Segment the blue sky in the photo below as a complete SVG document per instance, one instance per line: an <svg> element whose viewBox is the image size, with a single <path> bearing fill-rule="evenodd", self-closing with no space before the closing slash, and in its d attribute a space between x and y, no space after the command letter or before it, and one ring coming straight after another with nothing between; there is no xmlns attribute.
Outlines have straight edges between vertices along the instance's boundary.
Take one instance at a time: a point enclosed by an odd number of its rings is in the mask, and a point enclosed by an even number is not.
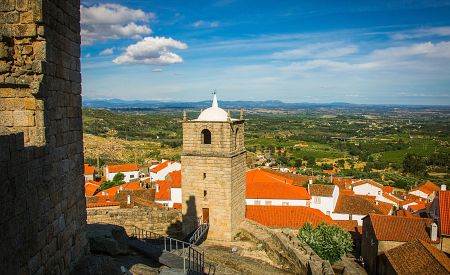
<svg viewBox="0 0 450 275"><path fill-rule="evenodd" d="M209 99L211 90L217 89L219 100L281 100L287 102L339 102L387 104L450 104L450 1L262 1L235 1L231 0L203 1L140 0L130 1L97 1L85 0L81 5L83 95L89 98L109 98L180 101L195 101Z"/></svg>

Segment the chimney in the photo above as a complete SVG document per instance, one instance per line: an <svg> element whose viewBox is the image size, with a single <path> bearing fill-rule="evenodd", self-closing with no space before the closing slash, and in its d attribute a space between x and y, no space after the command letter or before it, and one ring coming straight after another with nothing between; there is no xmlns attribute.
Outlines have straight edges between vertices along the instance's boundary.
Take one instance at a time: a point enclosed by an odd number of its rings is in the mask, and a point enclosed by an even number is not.
<svg viewBox="0 0 450 275"><path fill-rule="evenodd" d="M437 241L438 237L437 230L438 232L438 227L436 223L433 222L431 225L430 235L431 241Z"/></svg>
<svg viewBox="0 0 450 275"><path fill-rule="evenodd" d="M313 180L311 178L309 179L308 180L308 184L313 184Z"/></svg>
<svg viewBox="0 0 450 275"><path fill-rule="evenodd" d="M376 200L375 203L377 205L380 203Z"/></svg>
<svg viewBox="0 0 450 275"><path fill-rule="evenodd" d="M157 184L155 185L156 189L156 192L159 192L159 184Z"/></svg>
<svg viewBox="0 0 450 275"><path fill-rule="evenodd" d="M446 184L442 184L441 187L441 191L446 191Z"/></svg>
<svg viewBox="0 0 450 275"><path fill-rule="evenodd" d="M127 204L130 205L131 203L131 196L129 195L127 195Z"/></svg>

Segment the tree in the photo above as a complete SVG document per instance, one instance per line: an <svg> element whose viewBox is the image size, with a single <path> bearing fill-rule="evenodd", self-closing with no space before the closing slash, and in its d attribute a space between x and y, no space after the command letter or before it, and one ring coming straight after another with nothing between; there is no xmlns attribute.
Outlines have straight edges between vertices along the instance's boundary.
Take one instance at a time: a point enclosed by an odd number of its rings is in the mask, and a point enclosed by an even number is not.
<svg viewBox="0 0 450 275"><path fill-rule="evenodd" d="M416 154L408 153L405 157L403 161L403 172L418 175L426 175L426 164L424 159Z"/></svg>
<svg viewBox="0 0 450 275"><path fill-rule="evenodd" d="M322 259L327 260L332 264L335 263L352 250L353 244L351 236L348 232L336 225L330 225L323 223L316 227L309 223L305 223L299 231L298 238L302 241L306 242Z"/></svg>
<svg viewBox="0 0 450 275"><path fill-rule="evenodd" d="M311 156L308 156L303 159L307 161L307 165L310 167L314 167L316 164L316 162L315 157Z"/></svg>
<svg viewBox="0 0 450 275"><path fill-rule="evenodd" d="M106 181L102 182L102 183L99 188L100 191L108 189L112 187L121 185L125 176L123 173L117 173L114 177L112 181Z"/></svg>
<svg viewBox="0 0 450 275"><path fill-rule="evenodd" d="M339 159L337 162L338 167L340 168L344 168L345 166L345 160L343 159Z"/></svg>

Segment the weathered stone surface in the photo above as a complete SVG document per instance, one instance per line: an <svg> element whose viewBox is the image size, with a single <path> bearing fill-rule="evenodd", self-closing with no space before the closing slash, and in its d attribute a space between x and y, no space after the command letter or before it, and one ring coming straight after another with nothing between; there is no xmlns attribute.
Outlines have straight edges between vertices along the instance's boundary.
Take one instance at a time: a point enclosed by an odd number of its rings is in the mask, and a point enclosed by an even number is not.
<svg viewBox="0 0 450 275"><path fill-rule="evenodd" d="M91 251L97 253L113 255L126 254L128 251L128 247L127 243L128 237L123 227L115 225L105 224L87 224L87 235Z"/></svg>
<svg viewBox="0 0 450 275"><path fill-rule="evenodd" d="M2 274L69 274L78 260L88 253L88 244L85 228L85 207L83 187L81 105L72 106L79 112L69 111L67 102L79 100L81 88L80 79L74 80L65 75L58 76L50 75L48 67L54 67L79 62L79 56L61 54L71 52L80 48L79 39L69 45L61 42L79 35L74 29L79 29L79 0L58 1L2 0L0 4L0 95L0 172L3 176L4 195L1 200L0 221L0 261L2 265ZM47 58L47 44L53 49L52 55L54 59L51 65L45 62ZM59 121L69 121L76 121L65 127L58 127ZM80 73L78 67L71 67L68 75ZM70 88L65 87L67 82L71 82ZM60 141L56 147L56 136ZM64 98L64 102L58 101L60 97ZM64 20L58 20L63 14ZM68 136L74 137L69 141Z"/></svg>
<svg viewBox="0 0 450 275"><path fill-rule="evenodd" d="M159 269L160 268L153 268L143 264L135 264L128 270L134 275L155 275L160 274Z"/></svg>
<svg viewBox="0 0 450 275"><path fill-rule="evenodd" d="M108 256L95 255L91 255L83 258L79 261L72 271L70 275L77 275L81 274L86 275L122 275L120 267L114 262L112 258Z"/></svg>

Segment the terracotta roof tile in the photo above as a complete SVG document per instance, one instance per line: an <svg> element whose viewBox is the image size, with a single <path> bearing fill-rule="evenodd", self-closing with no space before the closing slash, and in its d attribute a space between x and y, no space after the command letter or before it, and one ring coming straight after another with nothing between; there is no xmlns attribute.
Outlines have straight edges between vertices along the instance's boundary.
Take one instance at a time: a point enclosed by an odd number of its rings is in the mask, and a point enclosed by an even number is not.
<svg viewBox="0 0 450 275"><path fill-rule="evenodd" d="M412 213L410 211L403 209L397 211L397 216L412 217L414 217Z"/></svg>
<svg viewBox="0 0 450 275"><path fill-rule="evenodd" d="M182 209L182 204L180 203L173 203L173 208L176 209Z"/></svg>
<svg viewBox="0 0 450 275"><path fill-rule="evenodd" d="M342 195L354 195L354 191L352 190L343 189L339 189L339 194Z"/></svg>
<svg viewBox="0 0 450 275"><path fill-rule="evenodd" d="M169 162L170 161L165 161L161 163L151 169L150 172L155 173L157 173L168 166Z"/></svg>
<svg viewBox="0 0 450 275"><path fill-rule="evenodd" d="M94 174L95 167L88 164L84 164L84 174L86 175L90 175Z"/></svg>
<svg viewBox="0 0 450 275"><path fill-rule="evenodd" d="M332 183L339 186L340 190L346 190L351 188L352 181L353 182L357 181L357 179L352 178L334 177L332 179Z"/></svg>
<svg viewBox="0 0 450 275"><path fill-rule="evenodd" d="M440 222L441 234L448 235L446 236L450 235L450 191L441 191L437 194L439 194L439 204L440 218Z"/></svg>
<svg viewBox="0 0 450 275"><path fill-rule="evenodd" d="M99 202L95 203L87 203L87 208L104 207L115 206L119 206L120 204L120 202Z"/></svg>
<svg viewBox="0 0 450 275"><path fill-rule="evenodd" d="M159 188L158 192L155 192L155 199L158 200L171 200L171 194L170 189L172 185L172 183L164 180L165 181L157 181L156 184L158 184Z"/></svg>
<svg viewBox="0 0 450 275"><path fill-rule="evenodd" d="M365 184L369 184L377 187L382 189L384 186L381 184L373 180L369 179L362 179L364 180L360 180L353 182L352 186L354 187L357 186Z"/></svg>
<svg viewBox="0 0 450 275"><path fill-rule="evenodd" d="M317 184L311 184L308 186L309 192L309 194L312 196L331 197L333 196L334 189L337 187L335 185Z"/></svg>
<svg viewBox="0 0 450 275"><path fill-rule="evenodd" d="M271 227L285 227L298 228L309 222L316 226L323 222L331 224L333 222L330 217L324 214L319 210L301 206L266 206L246 205L246 218L247 218L263 225Z"/></svg>
<svg viewBox="0 0 450 275"><path fill-rule="evenodd" d="M384 253L388 261L398 275L421 274L450 274L450 259L441 251L426 242L419 240L414 240L389 250Z"/></svg>
<svg viewBox="0 0 450 275"><path fill-rule="evenodd" d="M382 188L384 192L388 193L392 193L394 189L393 187L389 186L383 186L383 188Z"/></svg>
<svg viewBox="0 0 450 275"><path fill-rule="evenodd" d="M360 230L358 228L358 222L355 220L334 220L334 224L335 223L342 228L348 231L353 232L360 232Z"/></svg>
<svg viewBox="0 0 450 275"><path fill-rule="evenodd" d="M109 173L127 172L130 171L138 171L139 169L137 165L138 164L121 164L117 165L108 165L108 169Z"/></svg>
<svg viewBox="0 0 450 275"><path fill-rule="evenodd" d="M401 200L395 196L390 194L386 192L384 192L383 191L382 196L389 200L393 201L393 202L398 204L403 200Z"/></svg>
<svg viewBox="0 0 450 275"><path fill-rule="evenodd" d="M420 202L420 203L408 206L408 208L412 210L414 212L421 210L426 208L426 203Z"/></svg>
<svg viewBox="0 0 450 275"><path fill-rule="evenodd" d="M288 179L290 180L286 183L290 183L295 185L302 186L306 184L310 180L315 181L315 177L313 176L302 175L283 172L271 169L269 169L263 168L265 169L261 169L261 170L273 175L279 176L284 179Z"/></svg>
<svg viewBox="0 0 450 275"><path fill-rule="evenodd" d="M369 214L369 217L366 217L363 219L370 218L377 240L382 241L392 241L405 242L417 239L426 241L427 242L431 242L428 231L431 227L432 221L431 219L417 218L397 216L393 216L373 214Z"/></svg>
<svg viewBox="0 0 450 275"><path fill-rule="evenodd" d="M342 193L339 197L334 210L334 213L341 213L357 215L366 215L372 213L383 214L384 212L376 205L374 200L365 196L349 195L342 195Z"/></svg>
<svg viewBox="0 0 450 275"><path fill-rule="evenodd" d="M181 188L181 170L177 170L179 171L176 171L169 173L168 178L168 180L172 182L172 188Z"/></svg>
<svg viewBox="0 0 450 275"><path fill-rule="evenodd" d="M262 170L255 169L248 172L246 178L246 198L251 199L279 199L302 200L307 200L312 199L305 188L294 185L289 184L285 184L283 178L273 175L269 174Z"/></svg>
<svg viewBox="0 0 450 275"><path fill-rule="evenodd" d="M432 182L430 181L428 181L412 189L410 192L418 190L421 191L426 194L430 195L431 193L440 191L440 187L436 185Z"/></svg>
<svg viewBox="0 0 450 275"><path fill-rule="evenodd" d="M93 196L95 192L96 192L99 187L98 185L88 182L86 182L85 185L85 195L88 196Z"/></svg>
<svg viewBox="0 0 450 275"><path fill-rule="evenodd" d="M336 174L336 170L332 169L333 170L323 170L323 173L330 174L328 175L332 175Z"/></svg>

